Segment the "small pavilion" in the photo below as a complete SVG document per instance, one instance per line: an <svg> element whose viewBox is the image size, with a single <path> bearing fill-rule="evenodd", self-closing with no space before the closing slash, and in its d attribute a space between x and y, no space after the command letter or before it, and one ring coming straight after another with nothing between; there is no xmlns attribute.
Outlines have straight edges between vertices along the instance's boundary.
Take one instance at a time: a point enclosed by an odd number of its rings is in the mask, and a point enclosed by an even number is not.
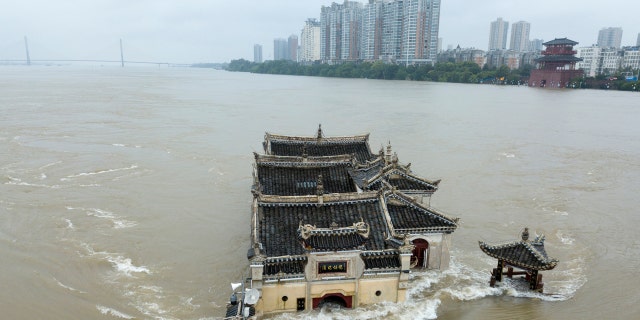
<svg viewBox="0 0 640 320"><path fill-rule="evenodd" d="M529 289L542 293L543 289L542 276L539 271L554 269L559 260L548 257L544 247L544 235L537 236L534 240L529 241L529 233L528 228L525 228L522 234L522 240L498 245L490 245L484 242L479 241L480 248L483 252L492 257L498 259L498 267L493 269L490 284L494 288L496 280L501 282L504 274L511 279L515 275L524 275L524 279L529 283ZM514 267L523 271L514 271ZM506 272L503 270L507 268Z"/></svg>

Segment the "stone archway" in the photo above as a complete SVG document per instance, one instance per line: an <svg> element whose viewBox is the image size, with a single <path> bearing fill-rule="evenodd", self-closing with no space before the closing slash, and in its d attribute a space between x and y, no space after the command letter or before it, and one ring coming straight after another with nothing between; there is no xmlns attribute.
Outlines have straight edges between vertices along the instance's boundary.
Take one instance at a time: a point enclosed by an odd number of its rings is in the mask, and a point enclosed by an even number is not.
<svg viewBox="0 0 640 320"><path fill-rule="evenodd" d="M411 259L411 268L428 268L428 262L429 244L426 240L418 238L412 241L412 243L414 246Z"/></svg>
<svg viewBox="0 0 640 320"><path fill-rule="evenodd" d="M330 304L337 305L344 308L352 308L352 296L345 296L339 293L333 293L329 294L326 294L320 298L313 298L313 309L321 308L325 305Z"/></svg>

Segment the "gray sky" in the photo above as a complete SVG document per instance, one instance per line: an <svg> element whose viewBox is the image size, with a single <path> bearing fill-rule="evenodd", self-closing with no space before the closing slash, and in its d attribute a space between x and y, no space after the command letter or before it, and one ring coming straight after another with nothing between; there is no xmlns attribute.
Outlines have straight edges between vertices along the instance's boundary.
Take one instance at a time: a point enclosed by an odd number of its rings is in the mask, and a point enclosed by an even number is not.
<svg viewBox="0 0 640 320"><path fill-rule="evenodd" d="M204 62L222 62L240 58L253 60L253 44L263 44L263 58L273 58L273 38L287 38L291 34L299 35L306 18L319 18L321 5L329 5L335 1L319 0L76 0L3 0L0 9L0 59L25 59L24 38L27 35L32 59L119 59L119 39L123 40L125 60L183 63ZM566 37L579 42L579 46L587 46L596 42L598 31L605 27L623 27L622 45L635 45L640 29L640 0L610 0L603 2L564 0L538 0L534 1L500 0L471 1L467 0L441 0L440 35L445 49L450 45L487 50L490 22L500 17L511 23L523 20L531 23L530 37L547 41L555 38Z"/></svg>

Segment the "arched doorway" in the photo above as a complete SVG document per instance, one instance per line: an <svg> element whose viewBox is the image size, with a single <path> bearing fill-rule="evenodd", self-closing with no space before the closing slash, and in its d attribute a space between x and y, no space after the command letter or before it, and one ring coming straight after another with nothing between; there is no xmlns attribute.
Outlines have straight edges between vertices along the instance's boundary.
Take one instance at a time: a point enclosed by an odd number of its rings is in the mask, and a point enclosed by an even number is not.
<svg viewBox="0 0 640 320"><path fill-rule="evenodd" d="M415 246L412 253L411 262L411 268L428 268L428 249L429 245L427 241L423 239L416 239L411 242Z"/></svg>
<svg viewBox="0 0 640 320"><path fill-rule="evenodd" d="M313 298L313 309L321 308L326 305L333 305L338 307L347 308L352 308L352 296L345 296L339 293L334 293L330 294L326 294L320 298Z"/></svg>

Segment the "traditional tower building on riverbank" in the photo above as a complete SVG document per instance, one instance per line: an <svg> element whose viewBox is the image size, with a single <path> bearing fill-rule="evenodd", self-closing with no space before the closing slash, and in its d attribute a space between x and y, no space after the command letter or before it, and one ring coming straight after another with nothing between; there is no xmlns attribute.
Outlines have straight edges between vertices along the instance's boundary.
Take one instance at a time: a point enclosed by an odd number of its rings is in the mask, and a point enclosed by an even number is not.
<svg viewBox="0 0 640 320"><path fill-rule="evenodd" d="M531 71L528 85L533 86L559 88L563 88L568 86L571 79L584 75L583 70L576 70L576 63L583 60L575 56L576 52L572 47L579 43L565 38L557 38L543 44L546 48L542 53L542 57L534 60L538 65L537 69Z"/></svg>

